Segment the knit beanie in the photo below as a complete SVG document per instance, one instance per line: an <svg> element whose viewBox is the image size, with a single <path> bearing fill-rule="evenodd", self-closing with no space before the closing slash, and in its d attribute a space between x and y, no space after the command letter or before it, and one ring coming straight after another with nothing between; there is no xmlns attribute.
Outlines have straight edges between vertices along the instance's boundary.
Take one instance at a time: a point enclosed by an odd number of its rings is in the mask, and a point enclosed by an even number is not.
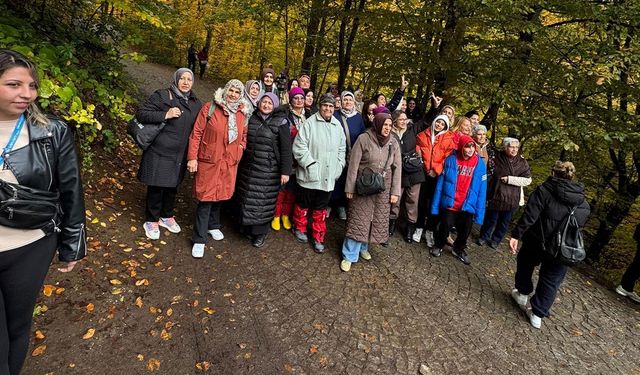
<svg viewBox="0 0 640 375"><path fill-rule="evenodd" d="M289 92L289 101L291 102L296 95L302 95L304 98L305 94L305 93L303 89L299 87L293 87Z"/></svg>
<svg viewBox="0 0 640 375"><path fill-rule="evenodd" d="M323 104L331 104L335 106L336 102L336 101L333 95L331 94L325 94L321 96L319 101L318 104L319 106Z"/></svg>

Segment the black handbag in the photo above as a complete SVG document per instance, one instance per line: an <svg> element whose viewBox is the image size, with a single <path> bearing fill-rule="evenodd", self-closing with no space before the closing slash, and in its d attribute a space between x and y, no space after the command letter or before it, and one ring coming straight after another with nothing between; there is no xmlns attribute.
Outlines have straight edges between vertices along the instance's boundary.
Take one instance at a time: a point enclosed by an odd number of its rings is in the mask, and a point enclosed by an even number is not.
<svg viewBox="0 0 640 375"><path fill-rule="evenodd" d="M127 129L127 133L132 137L135 142L142 150L146 150L152 143L165 126L167 122L144 124L139 122L135 117L129 122ZM169 98L171 102L173 99L171 92L169 90Z"/></svg>
<svg viewBox="0 0 640 375"><path fill-rule="evenodd" d="M356 183L356 188L357 194L361 196L365 196L374 195L385 191L384 176L385 178L386 171L391 154L391 145L389 145L389 152L382 173L374 172L371 168L367 167L363 170L362 174L357 178ZM371 173L364 174L368 169Z"/></svg>
<svg viewBox="0 0 640 375"><path fill-rule="evenodd" d="M418 172L423 169L423 159L418 153L414 151L414 152L407 154L403 156L402 164L403 172L411 174Z"/></svg>
<svg viewBox="0 0 640 375"><path fill-rule="evenodd" d="M52 192L44 190L36 189L0 180L0 225L20 229L43 229L45 233L60 232L59 226L62 213L59 201L60 195L58 192Z"/></svg>

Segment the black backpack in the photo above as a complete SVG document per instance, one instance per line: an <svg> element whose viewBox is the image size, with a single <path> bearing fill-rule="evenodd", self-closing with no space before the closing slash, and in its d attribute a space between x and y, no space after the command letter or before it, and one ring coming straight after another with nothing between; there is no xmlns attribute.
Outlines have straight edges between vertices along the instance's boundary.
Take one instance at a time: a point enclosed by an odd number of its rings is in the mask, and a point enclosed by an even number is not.
<svg viewBox="0 0 640 375"><path fill-rule="evenodd" d="M578 206L570 208L569 213L564 217L554 232L550 243L545 245L543 235L543 248L548 253L563 264L570 266L574 266L583 261L586 257L586 252L584 246L583 238L578 220L575 216L575 211Z"/></svg>

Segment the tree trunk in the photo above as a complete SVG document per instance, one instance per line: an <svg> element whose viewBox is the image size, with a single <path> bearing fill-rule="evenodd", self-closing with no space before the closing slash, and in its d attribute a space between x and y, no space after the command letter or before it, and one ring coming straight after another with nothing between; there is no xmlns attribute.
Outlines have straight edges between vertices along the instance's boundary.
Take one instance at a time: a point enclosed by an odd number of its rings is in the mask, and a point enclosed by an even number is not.
<svg viewBox="0 0 640 375"><path fill-rule="evenodd" d="M323 18L321 10L323 5L323 0L312 0L311 7L309 13L309 20L307 26L305 44L301 66L301 72L309 73L310 77L312 73L313 63L316 56L316 47L319 34L319 30L320 24Z"/></svg>
<svg viewBox="0 0 640 375"><path fill-rule="evenodd" d="M338 63L339 72L338 79L338 88L341 92L344 89L346 78L349 69L351 58L351 54L353 43L355 39L360 22L359 15L364 9L367 0L360 0L356 11L352 21L344 19L341 22L339 34ZM345 0L344 10L346 15L351 12L352 0ZM347 32L348 23L351 23L351 29L348 36L346 36Z"/></svg>

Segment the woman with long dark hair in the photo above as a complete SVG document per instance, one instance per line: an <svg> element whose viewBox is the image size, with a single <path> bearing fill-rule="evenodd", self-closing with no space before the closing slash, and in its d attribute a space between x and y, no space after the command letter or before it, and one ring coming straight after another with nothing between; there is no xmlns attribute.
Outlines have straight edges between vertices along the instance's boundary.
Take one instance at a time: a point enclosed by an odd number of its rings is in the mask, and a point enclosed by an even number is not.
<svg viewBox="0 0 640 375"><path fill-rule="evenodd" d="M85 212L80 172L71 129L62 120L45 117L36 105L39 81L36 66L21 54L8 50L0 50L0 145L5 148L0 157L0 192L30 190L38 197L32 197L17 207L4 201L0 214L0 374L19 374L27 353L33 309L56 249L63 265L57 270L68 273L86 254L85 225ZM49 213L44 207L58 207Z"/></svg>

